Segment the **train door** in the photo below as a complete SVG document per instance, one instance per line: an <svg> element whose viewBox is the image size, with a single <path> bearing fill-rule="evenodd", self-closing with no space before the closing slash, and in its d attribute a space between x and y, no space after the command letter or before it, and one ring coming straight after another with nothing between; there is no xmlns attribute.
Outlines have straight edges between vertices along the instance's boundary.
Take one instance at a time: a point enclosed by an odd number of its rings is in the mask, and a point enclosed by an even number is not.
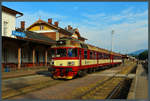
<svg viewBox="0 0 150 101"><path fill-rule="evenodd" d="M111 64L113 65L114 56L112 54L111 57Z"/></svg>
<svg viewBox="0 0 150 101"><path fill-rule="evenodd" d="M87 63L87 57L88 53L87 55L87 49L84 49L84 64L86 68L87 66L85 65L89 65Z"/></svg>
<svg viewBox="0 0 150 101"><path fill-rule="evenodd" d="M79 66L81 67L82 63L81 61L82 57L82 49L78 49L79 62Z"/></svg>
<svg viewBox="0 0 150 101"><path fill-rule="evenodd" d="M99 57L99 52L96 52L96 55L97 59L96 57L97 61L97 67L99 63L98 61Z"/></svg>

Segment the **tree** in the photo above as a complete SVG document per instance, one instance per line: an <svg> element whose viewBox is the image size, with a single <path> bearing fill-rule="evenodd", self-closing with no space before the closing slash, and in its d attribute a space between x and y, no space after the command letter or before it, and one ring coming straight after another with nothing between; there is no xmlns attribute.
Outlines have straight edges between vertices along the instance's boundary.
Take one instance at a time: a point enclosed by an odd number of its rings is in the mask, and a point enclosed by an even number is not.
<svg viewBox="0 0 150 101"><path fill-rule="evenodd" d="M144 60L148 59L148 50L147 50L143 52L138 55L138 57L140 60Z"/></svg>

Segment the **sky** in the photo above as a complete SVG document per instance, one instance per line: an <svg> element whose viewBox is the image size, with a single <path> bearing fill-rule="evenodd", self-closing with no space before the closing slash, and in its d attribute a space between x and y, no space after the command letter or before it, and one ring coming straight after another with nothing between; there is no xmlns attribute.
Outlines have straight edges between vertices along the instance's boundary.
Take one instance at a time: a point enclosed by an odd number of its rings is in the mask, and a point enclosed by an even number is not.
<svg viewBox="0 0 150 101"><path fill-rule="evenodd" d="M113 40L113 48L112 46L113 51L125 54L133 52L137 50L144 49L148 49L148 2L2 2L2 5L6 6L13 9L23 13L25 15L21 16L23 17L17 18L16 25L16 27L20 27L20 21L25 21L25 25L26 29L28 27L40 18L41 19L48 22L48 18L52 18L54 23L54 21L59 21L59 26L63 28L68 27L66 26L70 25L74 28L78 28L81 35L82 36L88 39L86 43L106 49L111 50L111 43ZM113 29L114 31L113 37L111 33Z"/></svg>

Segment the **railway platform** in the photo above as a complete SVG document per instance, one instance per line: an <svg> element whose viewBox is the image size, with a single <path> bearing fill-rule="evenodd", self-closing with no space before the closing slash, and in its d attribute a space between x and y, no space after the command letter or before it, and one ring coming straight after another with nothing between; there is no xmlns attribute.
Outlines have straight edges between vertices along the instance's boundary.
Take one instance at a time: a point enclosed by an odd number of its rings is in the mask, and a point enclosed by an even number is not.
<svg viewBox="0 0 150 101"><path fill-rule="evenodd" d="M148 80L146 72L140 63L137 68L135 78L134 78L130 88L130 90L128 94L128 98L126 99L148 99Z"/></svg>
<svg viewBox="0 0 150 101"><path fill-rule="evenodd" d="M14 71L6 72L2 72L2 79L14 78L19 77L30 75L34 75L40 71L42 71L46 70L47 72L48 68L47 66L38 67L40 66L32 68L30 68L22 69Z"/></svg>

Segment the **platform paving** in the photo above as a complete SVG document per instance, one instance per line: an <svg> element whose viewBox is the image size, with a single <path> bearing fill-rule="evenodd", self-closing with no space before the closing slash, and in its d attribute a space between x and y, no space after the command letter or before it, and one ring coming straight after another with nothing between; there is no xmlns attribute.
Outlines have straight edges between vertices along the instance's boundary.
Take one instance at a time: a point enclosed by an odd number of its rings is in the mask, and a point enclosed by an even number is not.
<svg viewBox="0 0 150 101"><path fill-rule="evenodd" d="M43 66L41 67L37 67L25 69L15 70L17 71L6 72L2 72L2 79L14 78L28 75L34 75L38 73L40 71L47 71L48 69L48 67L47 66Z"/></svg>
<svg viewBox="0 0 150 101"><path fill-rule="evenodd" d="M132 83L131 86L130 91L128 95L128 99L148 99L148 82L147 75L144 69L140 63L137 68L136 74L135 78L134 78Z"/></svg>

